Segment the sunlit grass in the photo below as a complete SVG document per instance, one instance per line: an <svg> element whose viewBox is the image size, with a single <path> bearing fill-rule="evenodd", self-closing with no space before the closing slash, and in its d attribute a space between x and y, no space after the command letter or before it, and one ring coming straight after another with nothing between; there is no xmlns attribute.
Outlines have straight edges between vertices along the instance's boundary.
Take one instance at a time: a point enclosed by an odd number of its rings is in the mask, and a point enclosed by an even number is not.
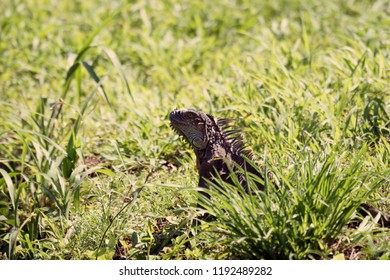
<svg viewBox="0 0 390 280"><path fill-rule="evenodd" d="M254 192L257 194L246 194L239 186L238 181L231 185L225 183L213 184L209 192L213 199L209 200L201 197L202 204L207 211L217 218L213 226L216 231L221 233L224 237L220 242L231 247L235 257L246 258L297 259L318 258L328 258L334 255L330 247L337 238L356 218L356 211L372 192L376 192L381 185L388 184L388 172L378 176L372 172L364 171L362 158L365 153L365 149L351 161L347 163L348 154L339 151L326 154L320 152L314 160L305 153L301 155L295 153L291 154L292 165L289 171L272 169L275 175L279 178L278 182L265 181L265 192ZM256 190L256 185L252 183L252 189Z"/></svg>
<svg viewBox="0 0 390 280"><path fill-rule="evenodd" d="M344 253L346 258L389 258L389 230L378 228L370 219L361 221L354 211L362 201L371 203L386 213L390 213L389 194L390 135L389 38L387 33L389 6L386 1L314 1L173 1L141 0L130 4L123 1L93 2L31 0L1 2L0 35L0 253L7 258L24 259L87 259L128 258L132 259L329 258ZM218 216L215 221L194 226L197 178L194 156L187 146L170 130L167 115L174 107L193 107L216 116L234 118L237 128L241 128L261 167L268 164L280 183L280 190L269 188L267 192L252 196L237 193L227 185L225 196L218 191L208 208ZM230 215L242 214L241 220L229 220Z"/></svg>

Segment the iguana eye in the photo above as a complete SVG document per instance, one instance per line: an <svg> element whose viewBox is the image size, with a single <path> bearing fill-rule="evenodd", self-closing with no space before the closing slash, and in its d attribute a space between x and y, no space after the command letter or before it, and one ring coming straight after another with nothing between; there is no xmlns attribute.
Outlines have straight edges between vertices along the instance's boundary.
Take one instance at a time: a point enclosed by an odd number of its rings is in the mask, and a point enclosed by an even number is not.
<svg viewBox="0 0 390 280"><path fill-rule="evenodd" d="M197 114L192 112L187 112L186 115L187 113L186 117L190 119L196 119L197 118Z"/></svg>

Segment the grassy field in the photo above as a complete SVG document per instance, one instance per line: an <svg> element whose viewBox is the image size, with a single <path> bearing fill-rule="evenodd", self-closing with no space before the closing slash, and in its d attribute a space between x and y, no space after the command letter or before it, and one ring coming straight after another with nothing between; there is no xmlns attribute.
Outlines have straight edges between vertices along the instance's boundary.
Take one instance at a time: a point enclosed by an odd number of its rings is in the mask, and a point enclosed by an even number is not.
<svg viewBox="0 0 390 280"><path fill-rule="evenodd" d="M384 0L312 1L219 0L213 1L188 0L88 1L12 0L0 2L0 39L0 259L338 259L390 259L390 231L377 225L374 217L360 217L355 211L363 201L390 215L390 3ZM213 199L202 201L206 209L218 217L215 221L195 223L198 179L193 151L169 128L168 113L176 108L196 108L215 116L233 118L235 127L241 129L260 166L272 171L280 186L279 190L269 185L265 192L252 195L242 194L236 186L225 185L222 191L212 187Z"/></svg>

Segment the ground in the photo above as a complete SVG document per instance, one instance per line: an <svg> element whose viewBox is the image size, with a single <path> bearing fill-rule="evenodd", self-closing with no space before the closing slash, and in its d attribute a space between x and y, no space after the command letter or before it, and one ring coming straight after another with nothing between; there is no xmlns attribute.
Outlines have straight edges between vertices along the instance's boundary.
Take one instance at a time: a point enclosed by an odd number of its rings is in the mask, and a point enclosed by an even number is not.
<svg viewBox="0 0 390 280"><path fill-rule="evenodd" d="M149 0L127 1L66 1L30 0L1 3L0 50L0 243L0 259L232 259L239 258L328 259L337 258L360 259L390 259L389 231L375 224L374 217L358 217L355 210L361 202L368 202L389 215L390 142L389 31L389 1L298 1L228 0L206 1ZM256 164L272 171L281 184L280 192L270 186L266 191L253 196L237 193L237 186L225 186L226 193L215 192L214 199L205 203L209 211L217 215L215 221L196 223L197 175L193 152L169 127L168 113L174 108L195 108L218 117L232 118L235 126L242 130L247 143L256 157Z"/></svg>

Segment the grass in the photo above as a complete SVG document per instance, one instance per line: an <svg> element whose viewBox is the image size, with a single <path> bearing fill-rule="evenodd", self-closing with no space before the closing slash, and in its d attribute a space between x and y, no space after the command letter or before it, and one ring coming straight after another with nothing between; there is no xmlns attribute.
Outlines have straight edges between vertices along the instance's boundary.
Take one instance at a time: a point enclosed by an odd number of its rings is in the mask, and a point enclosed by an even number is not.
<svg viewBox="0 0 390 280"><path fill-rule="evenodd" d="M215 200L202 199L204 207L219 219L212 228L224 236L222 243L231 244L235 257L244 258L292 259L325 258L334 255L330 247L333 241L342 234L346 226L356 219L355 212L371 193L376 192L379 186L388 183L388 179L366 170L362 166L364 151L351 162L343 163L345 158L350 158L347 152L334 151L328 155L319 152L317 159L312 159L306 154L296 154L296 164L289 170L280 175L277 170L273 171L282 179L277 183L265 182L265 192L258 192L254 195L248 195L241 190L237 179L234 185L223 183L213 186L210 191L211 195ZM360 223L361 228L373 226L372 221L368 224ZM351 236L360 234L359 230L354 232ZM252 183L252 189L256 190L256 185Z"/></svg>
<svg viewBox="0 0 390 280"><path fill-rule="evenodd" d="M355 211L361 202L368 202L389 215L390 117L389 58L390 54L388 33L390 7L387 1L330 1L325 5L320 1L205 1L141 0L130 3L116 1L98 3L93 1L56 3L45 0L3 2L0 6L3 16L0 20L0 96L0 245L1 259L228 259L232 258L303 259L390 259L389 231L376 225L373 217L359 217ZM168 112L175 107L194 107L217 116L234 118L236 127L241 128L260 165L273 171L280 188L268 185L266 193L242 194L237 187L223 184L224 189L210 188L214 199L203 201L206 209L218 217L215 221L193 225L197 212L197 177L193 152L169 129Z"/></svg>

